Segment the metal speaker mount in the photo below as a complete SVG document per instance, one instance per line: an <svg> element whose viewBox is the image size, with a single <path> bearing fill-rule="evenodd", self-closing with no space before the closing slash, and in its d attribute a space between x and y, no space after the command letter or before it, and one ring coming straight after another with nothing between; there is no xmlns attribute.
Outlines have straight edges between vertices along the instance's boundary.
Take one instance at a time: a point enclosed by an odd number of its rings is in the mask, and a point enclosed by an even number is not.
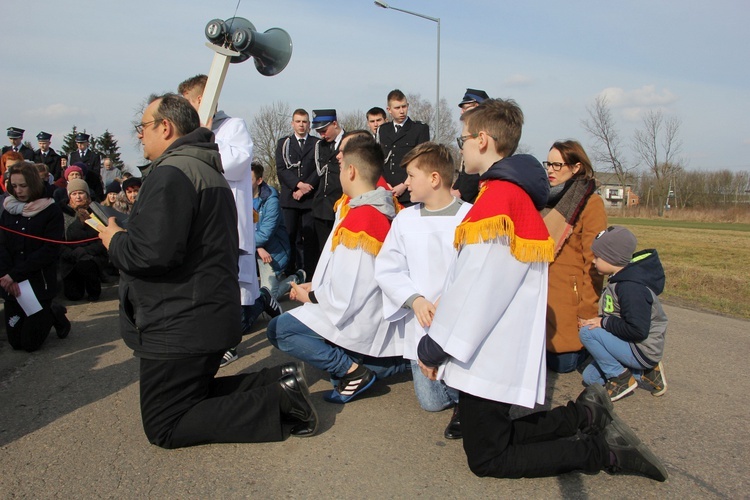
<svg viewBox="0 0 750 500"><path fill-rule="evenodd" d="M217 19L210 21L205 28L205 35L212 44L224 47L240 53L230 58L230 63L240 63L252 57L258 72L265 76L273 76L280 73L287 66L292 54L292 40L288 33L280 28L271 28L263 33L259 33L251 22L246 19L238 17L234 17L224 21Z"/></svg>

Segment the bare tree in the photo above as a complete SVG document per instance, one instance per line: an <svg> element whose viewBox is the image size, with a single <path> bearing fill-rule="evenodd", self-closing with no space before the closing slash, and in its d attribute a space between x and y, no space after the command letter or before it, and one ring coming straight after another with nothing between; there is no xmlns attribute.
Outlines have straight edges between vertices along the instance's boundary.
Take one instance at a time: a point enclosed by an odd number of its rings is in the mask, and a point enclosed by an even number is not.
<svg viewBox="0 0 750 500"><path fill-rule="evenodd" d="M658 203L658 212L661 216L671 194L673 177L680 164L678 157L682 144L678 136L681 122L677 117L665 117L661 111L652 110L643 117L642 129L635 130L633 141L633 149L642 164L653 174L655 182L653 187L655 199Z"/></svg>
<svg viewBox="0 0 750 500"><path fill-rule="evenodd" d="M254 159L266 166L264 180L273 186L278 187L278 180L276 170L275 154L277 141L291 132L292 111L288 103L277 101L270 105L261 107L249 126L254 145L253 147Z"/></svg>
<svg viewBox="0 0 750 500"><path fill-rule="evenodd" d="M626 185L633 167L628 167L623 163L622 142L606 97L599 94L592 106L587 107L589 118L581 121L581 124L594 139L592 159L595 164L601 164L606 166L606 170L614 173L618 180L622 189L623 196L626 197ZM620 206L623 212L627 205L627 201Z"/></svg>
<svg viewBox="0 0 750 500"><path fill-rule="evenodd" d="M340 115L338 121L339 125L346 131L350 131L362 129L368 130L366 118L366 113L360 110L355 110L351 112L346 112Z"/></svg>
<svg viewBox="0 0 750 500"><path fill-rule="evenodd" d="M440 99L440 117L439 137L435 137L435 116L434 103L428 100L421 98L420 94L408 94L407 97L409 104L409 115L412 119L424 122L429 125L432 136L432 141L452 147L458 134L458 128L452 116L452 111L446 99Z"/></svg>

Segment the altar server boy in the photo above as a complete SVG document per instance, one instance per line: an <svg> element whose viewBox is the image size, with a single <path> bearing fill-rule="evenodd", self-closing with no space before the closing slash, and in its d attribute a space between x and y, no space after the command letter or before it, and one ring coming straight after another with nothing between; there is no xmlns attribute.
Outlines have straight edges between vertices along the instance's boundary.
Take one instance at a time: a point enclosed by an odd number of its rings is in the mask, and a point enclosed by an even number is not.
<svg viewBox="0 0 750 500"><path fill-rule="evenodd" d="M343 191L349 198L348 203L339 203L335 224L321 255L311 282L293 286L290 298L303 302L302 306L273 319L268 325L267 336L272 344L283 351L329 373L336 388L324 399L334 403L346 403L366 391L376 380L406 370L409 366L401 357L403 347L399 324L386 321L383 314L381 291L374 278L375 259L381 248L395 215L391 192L376 186L383 163L382 149L369 137L352 137L343 144L340 178Z"/></svg>
<svg viewBox="0 0 750 500"><path fill-rule="evenodd" d="M462 115L463 129L457 145L462 149L467 173L480 173L480 192L473 206L455 232L457 259L449 273L428 334L421 339L417 352L427 378L442 378L448 386L458 389L464 448L471 471L480 476L511 477L550 476L576 470L591 472L602 470L637 472L662 481L668 476L662 464L617 416L605 391L596 384L586 389L574 403L511 420L509 413L512 404L530 408L545 401L545 324L548 264L554 257L554 244L539 213L548 199L549 183L542 165L531 155L514 155L521 135L524 114L512 100L490 99ZM589 432L582 439L570 439L582 430Z"/></svg>
<svg viewBox="0 0 750 500"><path fill-rule="evenodd" d="M417 364L417 345L429 327L449 268L455 259L453 244L455 230L472 205L452 196L450 191L453 178L454 161L447 147L430 142L419 145L410 151L401 162L407 173L405 184L415 205L400 211L394 221L376 261L375 277L382 290L385 318L391 321L405 320L404 358L410 359L416 396L422 408L428 411L439 411L452 407L457 408L444 434L447 439L461 438L459 415L457 409L458 391L447 386L441 381L431 381L423 375Z"/></svg>

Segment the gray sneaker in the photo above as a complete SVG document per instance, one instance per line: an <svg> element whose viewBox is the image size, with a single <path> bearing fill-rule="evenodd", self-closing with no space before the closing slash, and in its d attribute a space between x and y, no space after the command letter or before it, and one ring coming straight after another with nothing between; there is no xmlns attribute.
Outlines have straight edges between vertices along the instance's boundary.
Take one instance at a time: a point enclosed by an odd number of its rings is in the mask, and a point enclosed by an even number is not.
<svg viewBox="0 0 750 500"><path fill-rule="evenodd" d="M607 468L611 473L626 472L632 472L642 474L652 479L663 482L668 478L667 470L661 462L635 434L626 424L619 419L615 419L604 429L603 436L610 452L615 456L615 462Z"/></svg>
<svg viewBox="0 0 750 500"><path fill-rule="evenodd" d="M618 418L614 412L614 407L607 392L602 385L597 384L593 384L586 387L577 398L576 402L582 404L588 411L588 423L580 430L587 434L595 434L603 431L612 420Z"/></svg>

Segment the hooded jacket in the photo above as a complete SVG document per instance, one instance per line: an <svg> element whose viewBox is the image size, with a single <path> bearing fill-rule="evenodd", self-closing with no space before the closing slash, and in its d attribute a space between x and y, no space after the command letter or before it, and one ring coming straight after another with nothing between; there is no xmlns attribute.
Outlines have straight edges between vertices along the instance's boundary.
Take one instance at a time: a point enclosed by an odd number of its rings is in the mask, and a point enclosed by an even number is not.
<svg viewBox="0 0 750 500"><path fill-rule="evenodd" d="M274 188L263 182L259 187L259 193L258 220L255 230L256 247L265 249L273 258L271 265L274 271L278 275L284 271L288 263L291 252L289 237L284 224L284 219L279 202L279 194Z"/></svg>
<svg viewBox="0 0 750 500"><path fill-rule="evenodd" d="M127 232L116 233L111 241L109 252L112 263L122 271L120 283L120 314L122 335L127 345L135 351L136 356L153 359L175 359L224 351L240 342L240 298L238 276L239 243L236 206L229 186L222 174L221 160L211 132L203 127L178 139L144 171L145 179L129 218Z"/></svg>
<svg viewBox="0 0 750 500"><path fill-rule="evenodd" d="M631 262L621 270L610 277L607 285L603 290L599 304L599 313L602 317L602 327L617 337L628 342L634 355L643 366L649 368L655 366L662 359L667 325L667 318L657 296L663 292L665 281L665 274L656 250L650 249L640 251L633 255Z"/></svg>

